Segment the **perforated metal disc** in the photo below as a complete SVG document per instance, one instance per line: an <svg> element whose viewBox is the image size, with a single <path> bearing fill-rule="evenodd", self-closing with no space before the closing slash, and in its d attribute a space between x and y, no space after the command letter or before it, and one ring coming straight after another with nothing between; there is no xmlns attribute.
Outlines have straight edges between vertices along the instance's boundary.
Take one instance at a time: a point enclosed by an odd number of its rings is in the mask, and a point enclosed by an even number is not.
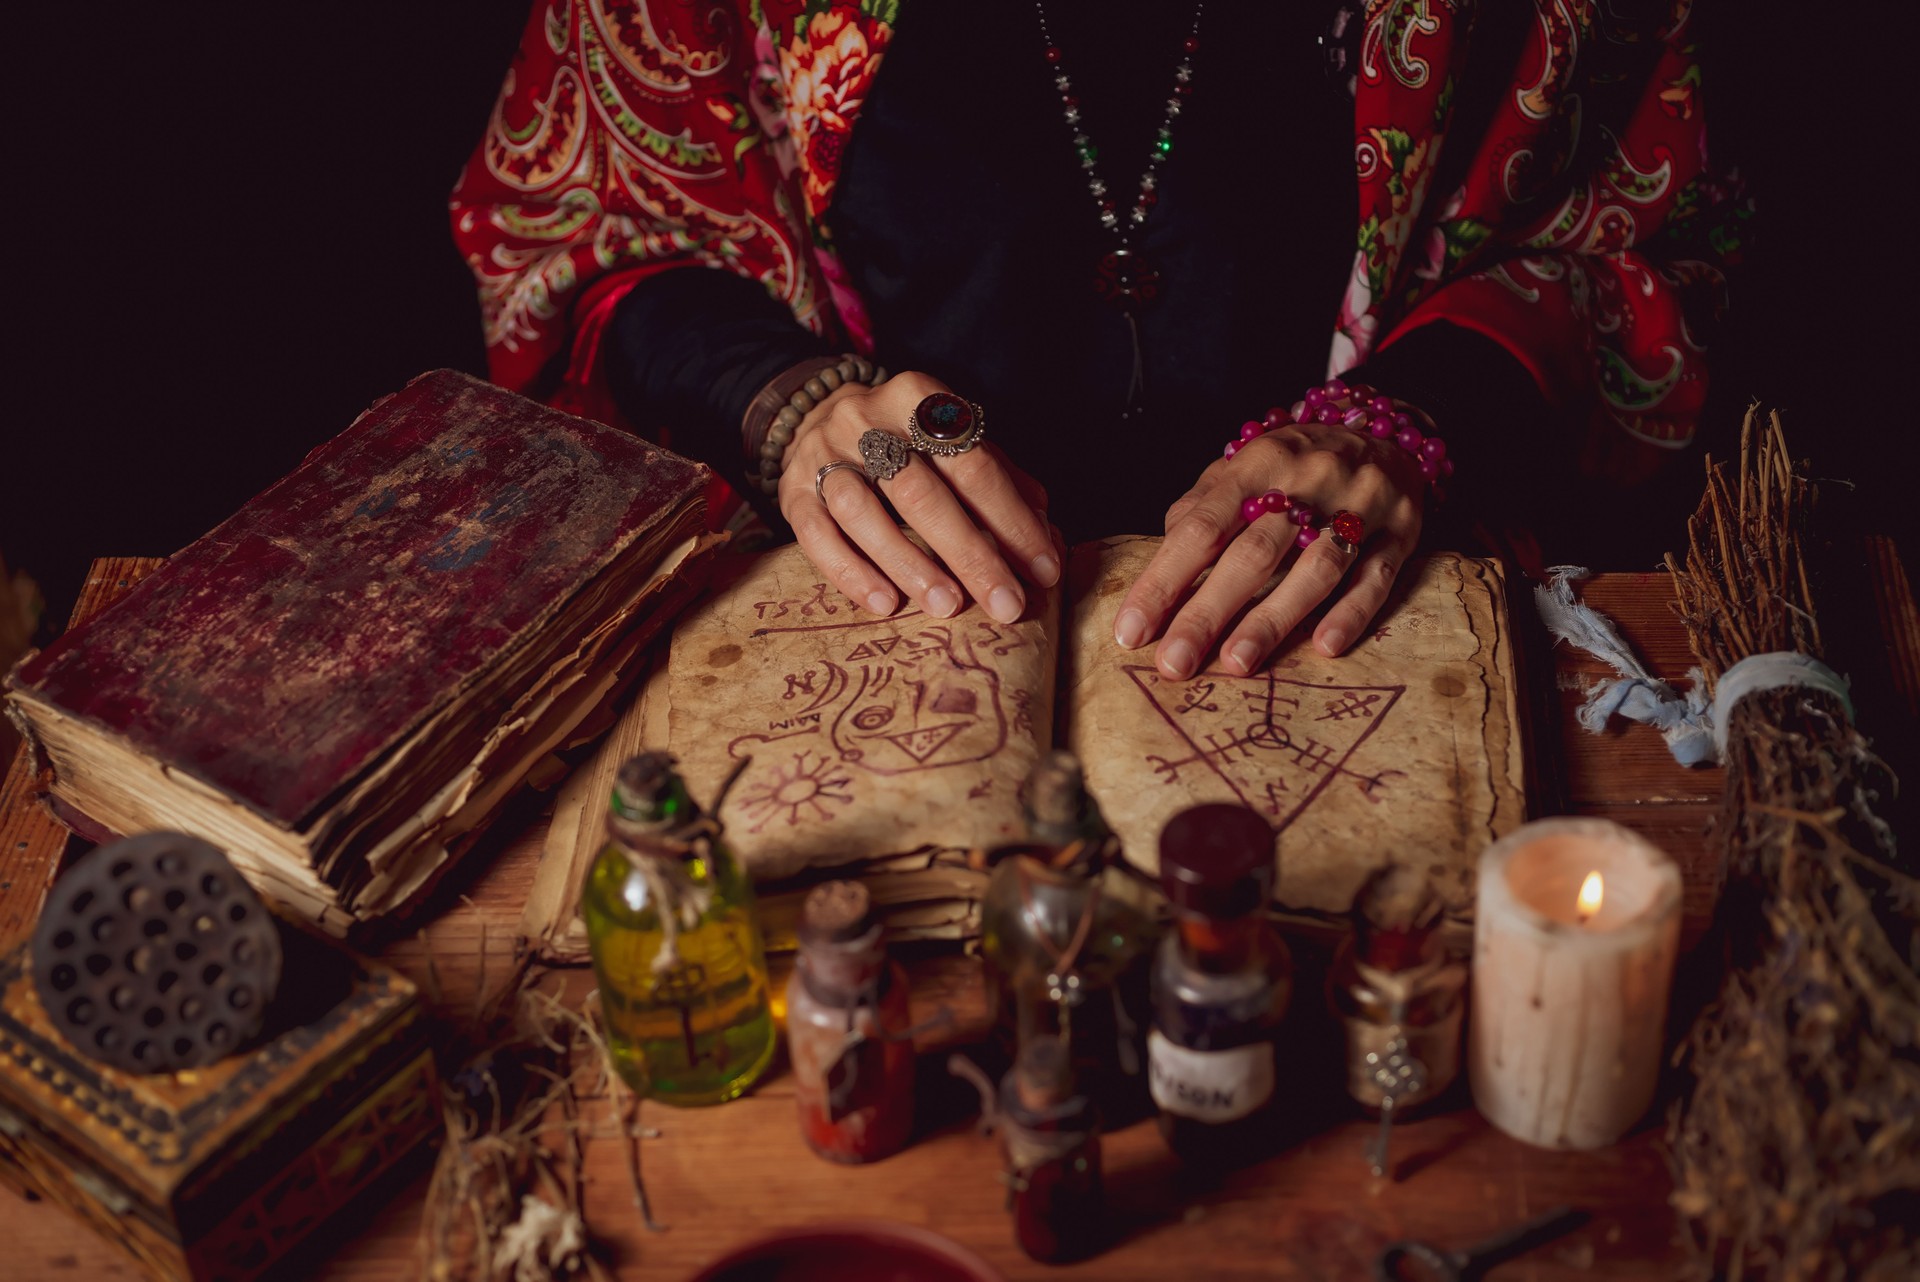
<svg viewBox="0 0 1920 1282"><path fill-rule="evenodd" d="M136 1074L172 1071L208 1064L237 1049L258 1033L281 974L282 950L277 926L260 901L218 849L201 839L177 833L148 833L103 846L80 858L56 883L34 934L31 956L35 988L53 1023L83 1054Z"/></svg>

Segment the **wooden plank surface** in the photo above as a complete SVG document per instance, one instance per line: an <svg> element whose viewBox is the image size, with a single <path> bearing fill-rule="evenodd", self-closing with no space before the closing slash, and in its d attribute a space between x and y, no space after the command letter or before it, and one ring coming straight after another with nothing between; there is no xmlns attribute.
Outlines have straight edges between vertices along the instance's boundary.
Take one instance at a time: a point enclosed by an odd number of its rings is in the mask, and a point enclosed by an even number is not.
<svg viewBox="0 0 1920 1282"><path fill-rule="evenodd" d="M1370 1178L1359 1154L1375 1127L1336 1104L1302 1103L1299 1139L1274 1158L1207 1188L1187 1181L1147 1121L1106 1138L1115 1247L1092 1261L1064 1268L1033 1265L1011 1245L994 1144L971 1133L971 1097L942 1068L948 1043L976 1034L985 1020L977 963L947 954L913 961L917 1017L947 1003L961 1014L958 1031L922 1048L922 1136L908 1152L866 1169L830 1166L807 1153L795 1127L790 1082L782 1068L748 1098L717 1109L681 1111L648 1104L643 1120L661 1133L643 1146L649 1185L665 1234L648 1233L635 1214L619 1145L598 1142L588 1149L589 1213L624 1278L681 1279L723 1251L773 1226L849 1216L893 1218L925 1225L972 1246L1012 1278L1156 1279L1203 1271L1208 1278L1359 1278L1385 1243L1413 1235L1456 1247L1559 1202L1584 1206L1595 1216L1584 1229L1494 1272L1498 1279L1674 1277L1682 1259L1655 1117L1622 1143L1597 1154L1560 1154L1527 1148L1489 1128L1457 1090L1440 1113L1397 1128L1398 1182ZM1709 917L1716 876L1704 830L1720 791L1719 771L1675 767L1656 733L1636 725L1589 736L1571 722L1585 683L1605 673L1593 661L1562 650L1551 655L1553 697L1532 728L1568 810L1610 817L1646 832L1680 860L1688 878L1687 939L1697 939ZM523 815L479 874L445 897L446 907L381 954L424 985L438 982L444 1018L466 1019L481 986L507 972L520 910L540 857L541 820ZM418 1176L352 1231L323 1234L333 1251L307 1260L317 1273L364 1282L409 1282L419 1276L416 1234L426 1181ZM132 1276L129 1266L55 1210L0 1195L0 1226L20 1278L83 1279ZM1600 575L1582 587L1582 597L1611 615L1658 675L1679 679L1691 663L1662 575ZM0 921L30 921L58 857L50 821L38 818L18 769L9 780L0 833L26 833L0 894ZM1295 1006L1322 1000L1307 956ZM1540 631L1523 593L1514 594L1516 631ZM93 581L121 582L127 562L99 562ZM574 971L561 982L583 992L588 976Z"/></svg>

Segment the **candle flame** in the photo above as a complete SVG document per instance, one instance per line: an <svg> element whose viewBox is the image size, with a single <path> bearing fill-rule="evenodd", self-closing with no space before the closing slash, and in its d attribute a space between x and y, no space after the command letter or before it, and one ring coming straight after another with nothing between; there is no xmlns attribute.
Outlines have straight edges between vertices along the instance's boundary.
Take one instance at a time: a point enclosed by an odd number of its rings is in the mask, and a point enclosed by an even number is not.
<svg viewBox="0 0 1920 1282"><path fill-rule="evenodd" d="M1578 894L1578 919L1583 923L1589 920L1598 913L1602 904L1604 891L1603 878L1597 869L1587 875Z"/></svg>

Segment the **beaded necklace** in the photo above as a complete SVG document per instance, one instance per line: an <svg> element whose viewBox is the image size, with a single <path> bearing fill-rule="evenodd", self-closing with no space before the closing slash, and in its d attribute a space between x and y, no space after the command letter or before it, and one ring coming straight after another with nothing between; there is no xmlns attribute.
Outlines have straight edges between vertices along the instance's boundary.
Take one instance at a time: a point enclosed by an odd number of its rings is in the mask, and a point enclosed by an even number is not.
<svg viewBox="0 0 1920 1282"><path fill-rule="evenodd" d="M1132 245L1134 233L1143 226L1157 201L1157 173L1172 151L1172 125L1190 94L1193 74L1192 60L1199 48L1198 31L1205 0L1196 0L1192 24L1182 44L1182 57L1175 67L1174 82L1137 185L1133 204L1124 216L1097 168L1099 151L1082 126L1080 104L1064 65L1064 53L1050 36L1044 0L1035 0L1046 60L1054 72L1054 86L1060 96L1064 119L1071 132L1074 152L1097 208L1099 223L1111 239L1112 247L1099 258L1094 283L1095 293L1121 313L1128 325L1132 349L1132 369L1122 419L1131 418L1142 411L1145 391L1145 366L1138 316L1159 297L1161 279L1157 268Z"/></svg>

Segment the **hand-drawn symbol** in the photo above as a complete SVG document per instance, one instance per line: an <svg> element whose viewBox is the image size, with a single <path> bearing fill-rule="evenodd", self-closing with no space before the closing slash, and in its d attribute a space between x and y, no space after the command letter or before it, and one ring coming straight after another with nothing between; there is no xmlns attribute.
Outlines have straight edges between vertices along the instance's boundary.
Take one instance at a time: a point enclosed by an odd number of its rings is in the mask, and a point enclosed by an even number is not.
<svg viewBox="0 0 1920 1282"><path fill-rule="evenodd" d="M1324 713L1315 720L1339 720L1351 718L1372 718L1375 714L1373 706L1381 697L1377 691L1363 696L1353 691L1343 691L1338 698L1326 702Z"/></svg>
<svg viewBox="0 0 1920 1282"><path fill-rule="evenodd" d="M1180 705L1177 710L1183 714L1199 710L1210 712L1217 712L1219 708L1212 698L1216 689L1216 683L1196 680L1187 685Z"/></svg>
<svg viewBox="0 0 1920 1282"><path fill-rule="evenodd" d="M832 746L830 755L874 773L892 775L966 764L990 758L1006 747L1009 717L997 669L984 651L1001 654L1032 643L1010 628L931 622L916 613L887 619L819 624L790 623L753 630L752 638L775 633L822 633L816 666L825 670L826 681L815 679L811 665L783 677L787 684L779 699L818 692L802 711L769 721L769 734L741 734L728 745L735 757L767 741L816 732L824 723ZM763 619L806 613L808 604L783 595L783 600L755 604ZM1015 691L1011 696L1020 733L1032 734L1031 693ZM773 701L777 687L752 697ZM827 655L845 655L843 667ZM762 605L781 609L771 615Z"/></svg>
<svg viewBox="0 0 1920 1282"><path fill-rule="evenodd" d="M1349 770L1345 764L1357 747L1375 730L1404 691L1404 686L1353 687L1324 685L1280 677L1275 670L1251 678L1209 673L1188 683L1165 682L1151 665L1124 665L1139 690L1186 749L1186 754L1146 755L1146 763L1163 781L1183 782L1198 795L1207 790L1192 777L1196 771L1215 776L1234 798L1273 817L1278 828L1286 828L1339 774L1354 777L1369 800L1376 801L1391 770L1368 776ZM1313 735L1291 726L1293 715L1310 698L1359 705L1368 715L1316 719ZM1217 699L1237 687L1243 711L1234 712L1232 700ZM1228 710L1207 715L1206 701L1216 701ZM1196 699L1192 688L1201 683L1213 689Z"/></svg>
<svg viewBox="0 0 1920 1282"><path fill-rule="evenodd" d="M892 652L900 643L901 638L897 636L873 637L862 642L846 655L848 661L884 657Z"/></svg>
<svg viewBox="0 0 1920 1282"><path fill-rule="evenodd" d="M839 763L824 755L803 751L794 755L791 765L776 767L771 775L749 784L738 805L750 822L747 831L757 833L776 817L784 817L787 827L799 826L803 821L822 822L835 818L835 807L852 803L851 778Z"/></svg>

